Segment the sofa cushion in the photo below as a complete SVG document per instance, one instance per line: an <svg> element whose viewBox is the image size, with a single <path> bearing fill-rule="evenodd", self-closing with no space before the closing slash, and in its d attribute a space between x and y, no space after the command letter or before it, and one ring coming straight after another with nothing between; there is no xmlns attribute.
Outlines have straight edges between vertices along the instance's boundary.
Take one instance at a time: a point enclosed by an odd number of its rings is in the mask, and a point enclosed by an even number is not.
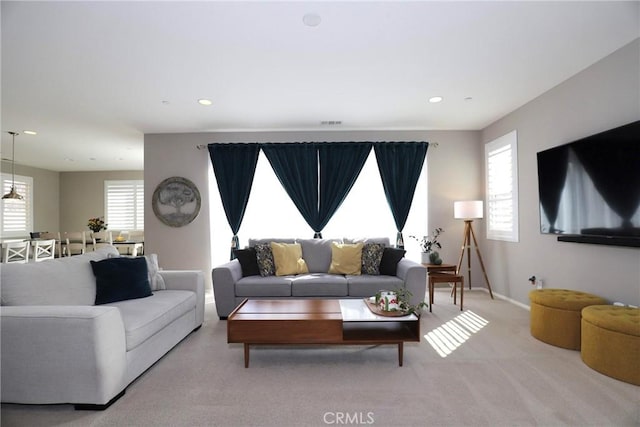
<svg viewBox="0 0 640 427"><path fill-rule="evenodd" d="M180 290L162 290L143 300L130 300L111 303L110 306L116 307L120 310L125 329L127 351L131 350L143 343L149 338L186 313L195 308L197 299L195 292Z"/></svg>
<svg viewBox="0 0 640 427"><path fill-rule="evenodd" d="M395 276L397 272L397 265L400 260L405 256L406 251L402 249L385 247L380 266L380 274L385 275Z"/></svg>
<svg viewBox="0 0 640 427"><path fill-rule="evenodd" d="M273 258L273 254L270 243L260 243L255 246L256 253L259 270L260 275L264 277L271 276L275 275L275 262Z"/></svg>
<svg viewBox="0 0 640 427"><path fill-rule="evenodd" d="M308 268L304 258L303 260L301 245L297 243L290 244L284 243L270 242L276 269L276 276L281 276L308 273Z"/></svg>
<svg viewBox="0 0 640 427"><path fill-rule="evenodd" d="M257 256L256 251L254 247L244 249L234 250L234 254L238 260L241 266L242 272L243 277L255 275L260 275L260 272L257 260Z"/></svg>
<svg viewBox="0 0 640 427"><path fill-rule="evenodd" d="M301 244L303 256L307 264L310 273L327 273L330 267L332 254L331 247L332 242L341 243L341 239L317 239L299 239L295 241Z"/></svg>
<svg viewBox="0 0 640 427"><path fill-rule="evenodd" d="M328 296L335 297L348 295L348 290L347 281L344 276L324 273L313 273L291 277L291 295L295 297L315 297Z"/></svg>
<svg viewBox="0 0 640 427"><path fill-rule="evenodd" d="M266 277L256 276L243 277L235 283L235 295L239 297L260 297L271 296L275 297L284 296L291 296L291 280L292 276L270 276Z"/></svg>
<svg viewBox="0 0 640 427"><path fill-rule="evenodd" d="M380 275L380 270L379 270L382 257L384 250L384 245L380 243L365 243L363 247L362 256L362 263L361 274L374 275Z"/></svg>
<svg viewBox="0 0 640 427"><path fill-rule="evenodd" d="M356 275L361 273L362 259L362 251L363 245L362 243L348 244L332 242L331 245L332 254L331 263L329 269L329 273L334 274L352 274Z"/></svg>
<svg viewBox="0 0 640 427"><path fill-rule="evenodd" d="M163 278L159 273L160 268L158 263L157 254L150 254L148 255L144 255L145 260L146 260L150 286L152 291L162 290L166 290L166 285Z"/></svg>
<svg viewBox="0 0 640 427"><path fill-rule="evenodd" d="M367 297L375 295L379 290L395 290L404 286L404 282L396 276L380 275L362 275L358 276L348 276L346 277L348 284L348 295L354 297Z"/></svg>
<svg viewBox="0 0 640 427"><path fill-rule="evenodd" d="M117 249L112 246L107 246L96 251L76 256L59 258L42 262L22 264L2 264L0 271L1 292L3 305L94 305L96 293L96 282L89 261L106 259L110 254L118 254Z"/></svg>
<svg viewBox="0 0 640 427"><path fill-rule="evenodd" d="M143 298L152 295L150 285L146 259L142 257L131 258L127 257L119 257L96 261L90 261L93 272L95 276L96 288L96 293L95 304L97 305L132 299Z"/></svg>

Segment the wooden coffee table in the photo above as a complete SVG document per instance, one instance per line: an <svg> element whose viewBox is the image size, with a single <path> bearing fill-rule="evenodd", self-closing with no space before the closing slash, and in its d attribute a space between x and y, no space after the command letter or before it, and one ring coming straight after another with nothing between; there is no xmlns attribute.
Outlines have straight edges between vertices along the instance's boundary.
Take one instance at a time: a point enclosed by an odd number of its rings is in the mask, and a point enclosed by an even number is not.
<svg viewBox="0 0 640 427"><path fill-rule="evenodd" d="M228 343L243 343L245 368L249 366L249 345L327 344L336 345L361 345L398 344L399 367L403 365L403 342L420 342L420 330L419 319L415 314L399 317L390 317L373 314L362 299L327 300L323 299L288 299L284 300L244 300L227 318Z"/></svg>

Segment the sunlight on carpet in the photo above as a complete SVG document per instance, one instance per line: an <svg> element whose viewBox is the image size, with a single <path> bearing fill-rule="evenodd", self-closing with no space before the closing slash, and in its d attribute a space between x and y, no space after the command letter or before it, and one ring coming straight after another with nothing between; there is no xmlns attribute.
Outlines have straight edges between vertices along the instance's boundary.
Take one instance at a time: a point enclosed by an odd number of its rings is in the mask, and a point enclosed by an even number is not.
<svg viewBox="0 0 640 427"><path fill-rule="evenodd" d="M441 357L445 358L470 338L472 334L479 332L485 326L490 322L471 311L467 311L457 316L453 319L434 329L424 336L427 341L438 353Z"/></svg>

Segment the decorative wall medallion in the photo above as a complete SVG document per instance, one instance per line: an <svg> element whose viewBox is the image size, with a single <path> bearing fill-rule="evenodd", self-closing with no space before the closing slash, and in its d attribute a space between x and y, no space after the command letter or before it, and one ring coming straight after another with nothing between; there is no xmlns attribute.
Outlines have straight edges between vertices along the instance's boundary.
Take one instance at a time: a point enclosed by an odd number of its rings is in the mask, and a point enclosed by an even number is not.
<svg viewBox="0 0 640 427"><path fill-rule="evenodd" d="M182 227L192 222L197 216L201 207L201 197L199 191L194 183L186 178L178 177L170 177L161 182L154 191L152 199L152 205L154 213L159 220L165 224L172 227Z"/></svg>

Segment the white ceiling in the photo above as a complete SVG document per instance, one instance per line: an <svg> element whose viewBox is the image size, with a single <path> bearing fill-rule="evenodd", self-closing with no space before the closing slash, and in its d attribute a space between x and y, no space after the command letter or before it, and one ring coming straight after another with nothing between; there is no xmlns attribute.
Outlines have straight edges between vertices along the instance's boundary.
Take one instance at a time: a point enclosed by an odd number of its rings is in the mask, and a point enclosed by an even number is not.
<svg viewBox="0 0 640 427"><path fill-rule="evenodd" d="M212 2L2 2L2 157L11 157L9 131L37 130L37 136L21 135L16 138L16 163L59 171L143 169L143 133L284 130L380 130L481 129L640 36L640 2L399 2ZM316 28L303 25L304 14L317 14L322 21ZM213 105L205 108L197 103L198 98L211 98ZM427 100L434 95L444 96L444 102L431 105ZM337 126L320 125L321 121L343 121Z"/></svg>

